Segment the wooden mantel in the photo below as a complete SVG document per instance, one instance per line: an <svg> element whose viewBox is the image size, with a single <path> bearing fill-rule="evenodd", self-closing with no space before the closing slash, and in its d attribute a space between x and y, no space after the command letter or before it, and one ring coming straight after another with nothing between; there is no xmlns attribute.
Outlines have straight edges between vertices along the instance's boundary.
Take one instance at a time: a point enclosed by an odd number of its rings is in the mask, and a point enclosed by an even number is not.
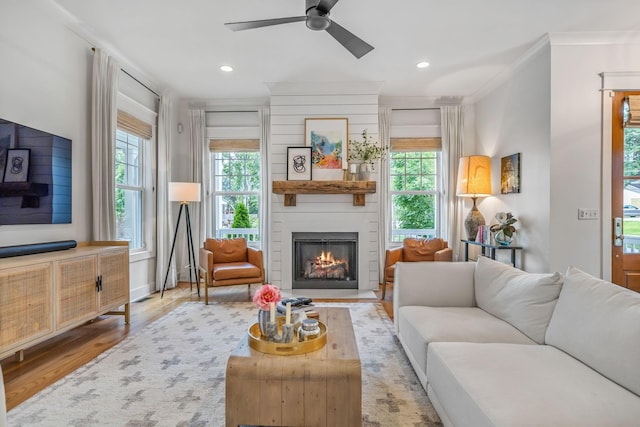
<svg viewBox="0 0 640 427"><path fill-rule="evenodd" d="M296 194L353 194L353 206L365 206L365 193L376 193L376 181L273 181L272 186L273 193L278 194L284 194L284 206L296 206Z"/></svg>

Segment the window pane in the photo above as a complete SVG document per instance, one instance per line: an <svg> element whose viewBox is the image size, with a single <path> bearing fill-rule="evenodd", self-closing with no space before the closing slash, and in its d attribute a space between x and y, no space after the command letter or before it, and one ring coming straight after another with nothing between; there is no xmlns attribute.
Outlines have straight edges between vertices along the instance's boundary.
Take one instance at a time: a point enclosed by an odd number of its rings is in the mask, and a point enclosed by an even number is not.
<svg viewBox="0 0 640 427"><path fill-rule="evenodd" d="M624 176L640 176L640 128L627 128L624 129Z"/></svg>
<svg viewBox="0 0 640 427"><path fill-rule="evenodd" d="M259 197L256 195L230 195L219 195L215 198L218 222L216 229L216 238L222 238L245 237L248 241L259 242Z"/></svg>
<svg viewBox="0 0 640 427"><path fill-rule="evenodd" d="M414 195L392 195L392 241L401 241L406 237L434 237L436 233L435 229L436 223L436 195L431 194L425 195Z"/></svg>
<svg viewBox="0 0 640 427"><path fill-rule="evenodd" d="M215 167L216 175L215 177L216 191L260 191L260 154L257 152L249 152L247 153L216 153L215 162Z"/></svg>
<svg viewBox="0 0 640 427"><path fill-rule="evenodd" d="M142 240L142 191L134 190L127 190L119 188L116 191L116 238L119 240L125 240L130 242L130 249L138 249L143 247Z"/></svg>

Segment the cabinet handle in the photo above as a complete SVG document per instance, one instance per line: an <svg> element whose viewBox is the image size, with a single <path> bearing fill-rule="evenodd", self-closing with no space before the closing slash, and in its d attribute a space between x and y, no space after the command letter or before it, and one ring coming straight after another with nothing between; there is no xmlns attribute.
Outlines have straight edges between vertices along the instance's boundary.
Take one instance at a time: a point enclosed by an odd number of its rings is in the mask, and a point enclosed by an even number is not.
<svg viewBox="0 0 640 427"><path fill-rule="evenodd" d="M101 292L102 290L102 275L100 275L97 277L96 284L96 288L98 292Z"/></svg>

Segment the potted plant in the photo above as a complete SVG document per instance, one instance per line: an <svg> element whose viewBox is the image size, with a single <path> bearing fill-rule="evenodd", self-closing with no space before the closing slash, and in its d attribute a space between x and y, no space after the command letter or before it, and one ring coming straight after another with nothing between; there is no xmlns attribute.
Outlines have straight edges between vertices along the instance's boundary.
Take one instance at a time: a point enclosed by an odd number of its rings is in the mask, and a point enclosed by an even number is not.
<svg viewBox="0 0 640 427"><path fill-rule="evenodd" d="M518 220L509 212L499 212L495 214L495 218L499 223L490 226L490 231L494 233L494 238L497 243L501 245L507 246L512 242L516 229L513 224Z"/></svg>
<svg viewBox="0 0 640 427"><path fill-rule="evenodd" d="M350 164L355 165L360 165L360 172L364 179L368 179L369 172L373 170L376 162L384 157L386 153L386 147L382 147L369 136L366 128L362 132L362 141L354 140L349 140L348 157ZM352 168L351 172L354 173L354 169Z"/></svg>

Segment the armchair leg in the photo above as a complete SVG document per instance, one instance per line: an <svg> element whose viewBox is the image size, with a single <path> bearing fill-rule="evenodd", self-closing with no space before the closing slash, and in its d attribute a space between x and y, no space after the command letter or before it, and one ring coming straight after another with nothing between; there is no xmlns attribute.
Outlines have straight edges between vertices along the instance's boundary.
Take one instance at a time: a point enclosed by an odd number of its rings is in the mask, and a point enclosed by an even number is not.
<svg viewBox="0 0 640 427"><path fill-rule="evenodd" d="M385 299L386 291L386 282L383 282L382 285L382 289L381 300L383 300Z"/></svg>

